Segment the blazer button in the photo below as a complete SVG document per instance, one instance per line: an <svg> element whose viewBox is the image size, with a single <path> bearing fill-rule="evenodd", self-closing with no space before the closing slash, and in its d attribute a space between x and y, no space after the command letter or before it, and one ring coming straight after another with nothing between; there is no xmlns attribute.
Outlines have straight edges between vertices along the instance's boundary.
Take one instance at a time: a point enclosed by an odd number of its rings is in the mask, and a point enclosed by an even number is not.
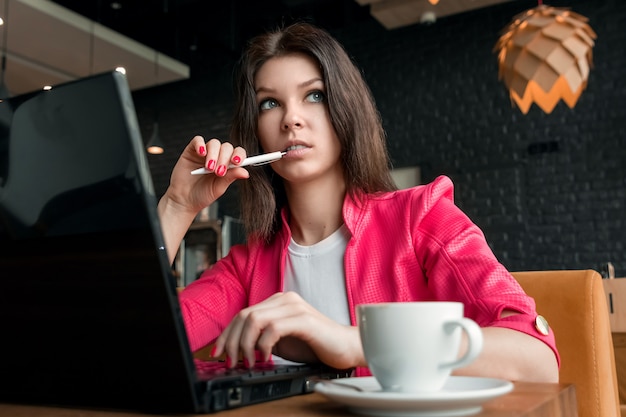
<svg viewBox="0 0 626 417"><path fill-rule="evenodd" d="M543 316L539 315L537 315L535 319L535 327L539 333L540 333L545 336L549 335L549 325L547 321Z"/></svg>

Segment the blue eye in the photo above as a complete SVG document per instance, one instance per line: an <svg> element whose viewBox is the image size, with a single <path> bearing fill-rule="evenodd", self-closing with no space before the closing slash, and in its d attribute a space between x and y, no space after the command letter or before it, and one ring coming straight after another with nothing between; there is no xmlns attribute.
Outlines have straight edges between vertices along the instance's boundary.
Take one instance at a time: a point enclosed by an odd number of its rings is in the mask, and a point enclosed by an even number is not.
<svg viewBox="0 0 626 417"><path fill-rule="evenodd" d="M261 101L261 103L259 105L260 110L268 110L277 107L278 105L277 101L273 99L268 99Z"/></svg>
<svg viewBox="0 0 626 417"><path fill-rule="evenodd" d="M323 92L319 91L314 91L310 93L306 96L307 101L319 103L319 102L323 102L325 99L325 95Z"/></svg>

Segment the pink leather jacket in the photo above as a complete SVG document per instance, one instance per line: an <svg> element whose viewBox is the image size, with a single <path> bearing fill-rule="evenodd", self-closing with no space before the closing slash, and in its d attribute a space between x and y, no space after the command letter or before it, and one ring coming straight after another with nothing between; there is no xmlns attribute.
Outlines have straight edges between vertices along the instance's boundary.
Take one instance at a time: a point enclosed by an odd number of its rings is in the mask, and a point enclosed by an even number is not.
<svg viewBox="0 0 626 417"><path fill-rule="evenodd" d="M347 196L343 208L344 221L352 236L346 248L344 264L348 300L352 325L356 323L354 306L363 303L434 300L463 302L466 316L473 319L482 327L495 326L515 329L542 340L551 347L559 361L553 333L544 336L535 329L535 301L525 294L517 282L497 260L488 245L482 232L453 202L453 185L449 178L442 176L429 184L379 195L367 195L358 202ZM180 300L185 324L192 350L196 350L213 341L241 309L257 303L282 290L285 260L291 235L287 222L287 212L282 212L282 227L269 245L253 241L233 247L228 255L217 263L181 293ZM500 313L506 309L521 313L500 319ZM368 370L358 370L357 374L366 375Z"/></svg>

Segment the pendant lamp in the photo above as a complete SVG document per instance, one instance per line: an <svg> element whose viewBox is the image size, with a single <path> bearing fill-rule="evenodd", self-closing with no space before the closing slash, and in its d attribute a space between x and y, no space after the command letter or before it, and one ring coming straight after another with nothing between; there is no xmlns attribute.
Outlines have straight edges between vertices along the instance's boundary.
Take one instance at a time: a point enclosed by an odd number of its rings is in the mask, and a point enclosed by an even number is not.
<svg viewBox="0 0 626 417"><path fill-rule="evenodd" d="M158 122L155 121L153 127L153 131L150 139L146 147L148 153L153 154L160 154L164 153L164 147L160 137L159 131L159 127Z"/></svg>
<svg viewBox="0 0 626 417"><path fill-rule="evenodd" d="M586 88L592 62L592 49L597 36L587 23L589 19L565 8L557 8L544 5L540 2L538 6L517 15L503 31L494 48L498 55L499 79L503 81L509 92L511 100L525 115L534 103L546 113L550 113L561 99L572 109L575 105L582 92Z"/></svg>
<svg viewBox="0 0 626 417"><path fill-rule="evenodd" d="M164 153L164 146L159 133L159 122L158 124L159 116L159 108L157 104L157 108L155 111L155 117L154 121L152 134L146 146L147 152L154 155L159 155ZM158 66L158 52L154 49L155 78L155 82L159 83L158 82L159 77Z"/></svg>

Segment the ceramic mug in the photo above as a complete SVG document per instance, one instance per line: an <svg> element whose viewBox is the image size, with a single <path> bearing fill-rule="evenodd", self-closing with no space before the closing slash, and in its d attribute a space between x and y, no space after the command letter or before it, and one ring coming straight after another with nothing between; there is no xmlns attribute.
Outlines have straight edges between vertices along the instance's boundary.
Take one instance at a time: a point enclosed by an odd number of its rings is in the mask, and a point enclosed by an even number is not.
<svg viewBox="0 0 626 417"><path fill-rule="evenodd" d="M363 304L356 306L358 325L365 358L372 373L384 390L403 392L432 392L440 390L445 384L453 369L465 366L472 362L481 353L483 342L482 331L474 321L463 316L463 304L458 302L395 302L393 303ZM459 358L462 332L467 334L467 349L464 355Z"/></svg>

